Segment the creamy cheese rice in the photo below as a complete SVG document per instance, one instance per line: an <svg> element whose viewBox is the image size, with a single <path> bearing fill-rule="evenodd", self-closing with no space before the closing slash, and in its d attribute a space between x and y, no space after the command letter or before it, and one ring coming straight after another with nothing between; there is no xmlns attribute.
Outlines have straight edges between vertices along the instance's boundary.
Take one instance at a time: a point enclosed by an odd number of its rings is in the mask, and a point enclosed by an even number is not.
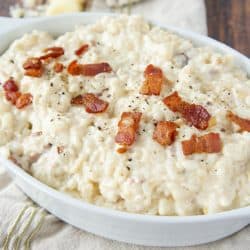
<svg viewBox="0 0 250 250"><path fill-rule="evenodd" d="M36 178L54 188L78 198L97 205L135 213L159 215L188 215L209 214L250 205L250 133L246 131L239 132L239 127L225 118L228 110L246 119L250 119L250 81L246 73L236 66L231 56L220 54L207 47L196 47L192 42L160 28L151 26L140 17L121 16L116 18L107 16L94 24L78 27L73 31L56 38L49 34L41 31L34 31L13 42L0 59L0 82L2 83L0 95L0 153L6 157L11 159ZM205 130L200 130L187 124L178 113L172 112L161 100L176 90L185 101L202 105L213 117L211 125ZM140 123L135 141L124 154L116 152L120 147L115 141L122 112L142 112ZM197 153L187 156L183 154L181 141L190 139L193 134L201 136L211 132L219 133L223 146L220 153ZM40 56L46 48L55 46L64 48L64 55L45 63L45 73L40 77L31 77L24 74L23 64L28 58ZM166 80L159 96L139 94L144 80L144 70L150 63L161 69ZM14 79L22 93L32 93L33 103L19 110L7 100L2 86L10 77ZM95 76L72 75L67 72L67 67L74 59L83 64L106 62L112 67L112 72L99 74ZM156 121L175 121L179 127L174 143L166 147L152 139ZM106 111L96 114L86 112L84 106L71 104L71 98L84 93L92 93L110 104ZM89 48L81 57L75 55L75 51L83 44L88 44ZM53 71L54 61L64 64L64 70L59 73Z"/></svg>

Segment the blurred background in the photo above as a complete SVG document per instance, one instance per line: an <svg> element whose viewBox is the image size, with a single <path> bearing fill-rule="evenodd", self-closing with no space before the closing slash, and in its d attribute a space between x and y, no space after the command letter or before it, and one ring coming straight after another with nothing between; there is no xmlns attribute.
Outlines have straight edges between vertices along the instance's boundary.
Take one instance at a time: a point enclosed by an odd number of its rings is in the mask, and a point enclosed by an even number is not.
<svg viewBox="0 0 250 250"><path fill-rule="evenodd" d="M206 10L207 26L208 35L227 44L232 47L235 48L244 54L250 57L250 0L195 0L197 1L204 2ZM126 13L130 13L133 8L140 9L140 5L143 5L143 2L148 1L155 2L155 4L159 4L159 0L80 0L0 0L0 16L7 16L17 17L21 18L47 15L56 15L67 12L76 12L89 11L95 9L99 10ZM177 2L180 0L176 0L173 2ZM195 2L190 0L185 0L187 1ZM164 0L160 3L165 2Z"/></svg>

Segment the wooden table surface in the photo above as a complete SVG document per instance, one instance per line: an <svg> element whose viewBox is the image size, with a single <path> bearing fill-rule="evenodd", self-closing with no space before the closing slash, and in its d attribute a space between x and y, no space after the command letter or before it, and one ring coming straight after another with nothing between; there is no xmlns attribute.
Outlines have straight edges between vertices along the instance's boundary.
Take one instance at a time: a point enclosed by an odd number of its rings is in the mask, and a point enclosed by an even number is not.
<svg viewBox="0 0 250 250"><path fill-rule="evenodd" d="M250 57L250 0L205 0L206 4L207 12L208 35L216 39L221 41L238 50L244 54ZM19 0L0 0L0 15L4 16L8 16L9 6L13 4Z"/></svg>
<svg viewBox="0 0 250 250"><path fill-rule="evenodd" d="M208 35L229 45L230 46L235 48L244 54L250 57L250 0L206 0L207 16L208 31Z"/></svg>

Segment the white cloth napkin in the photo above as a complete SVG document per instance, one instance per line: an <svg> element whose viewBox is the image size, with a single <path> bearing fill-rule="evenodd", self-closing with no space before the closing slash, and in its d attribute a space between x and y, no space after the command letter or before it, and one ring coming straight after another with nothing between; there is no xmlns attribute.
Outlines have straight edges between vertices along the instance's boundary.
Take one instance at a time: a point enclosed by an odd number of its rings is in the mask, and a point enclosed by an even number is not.
<svg viewBox="0 0 250 250"><path fill-rule="evenodd" d="M193 31L203 34L207 34L206 15L205 9L205 5L203 0L143 0L139 3L134 5L131 9L131 14L138 14L142 15L146 18L170 25L192 30ZM105 1L101 0L93 0L90 11L110 11L110 9L106 6ZM126 13L126 7L122 10Z"/></svg>
<svg viewBox="0 0 250 250"><path fill-rule="evenodd" d="M53 250L78 250L82 249L87 250L159 250L168 248L162 248L144 247L131 245L108 240L74 228L60 221L56 218L35 205L21 192L4 170L0 166L0 249L8 249L12 250L16 249ZM132 7L131 12L140 14L146 17L160 22L185 28L204 34L207 32L206 21L205 8L203 0L146 0ZM184 248L187 249L194 249L207 250L211 249L232 250L245 250L249 249L250 243L250 226L244 230L226 239L213 243L201 246ZM93 0L93 4L90 11L99 11L108 10L103 0ZM183 248L170 248L173 249L185 249ZM126 13L126 8L122 10Z"/></svg>

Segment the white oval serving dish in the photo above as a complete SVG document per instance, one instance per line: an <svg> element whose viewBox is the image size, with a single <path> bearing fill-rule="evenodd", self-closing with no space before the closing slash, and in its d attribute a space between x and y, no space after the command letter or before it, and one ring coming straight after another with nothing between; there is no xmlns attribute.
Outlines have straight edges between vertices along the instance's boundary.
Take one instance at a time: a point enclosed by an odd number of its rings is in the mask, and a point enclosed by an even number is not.
<svg viewBox="0 0 250 250"><path fill-rule="evenodd" d="M131 243L150 246L183 246L199 244L210 242L230 235L246 226L250 223L250 207L241 208L212 215L186 216L156 216L133 214L96 206L71 197L55 190L40 182L9 161L0 157L0 163L11 175L15 179L16 183L30 198L60 219L74 226L92 233L111 239ZM66 15L55 17L51 17L23 20L25 21L4 18L0 18L0 25L2 21L2 30L0 30L0 52L2 53L8 46L13 41L25 33L35 29L48 31L56 36L73 29L75 25L93 23L106 14L100 13L84 13L82 14ZM248 58L227 46L210 38L179 29L160 24L156 24L191 40L198 45L210 46L221 53L225 53L233 55L237 64L250 75L250 62Z"/></svg>

